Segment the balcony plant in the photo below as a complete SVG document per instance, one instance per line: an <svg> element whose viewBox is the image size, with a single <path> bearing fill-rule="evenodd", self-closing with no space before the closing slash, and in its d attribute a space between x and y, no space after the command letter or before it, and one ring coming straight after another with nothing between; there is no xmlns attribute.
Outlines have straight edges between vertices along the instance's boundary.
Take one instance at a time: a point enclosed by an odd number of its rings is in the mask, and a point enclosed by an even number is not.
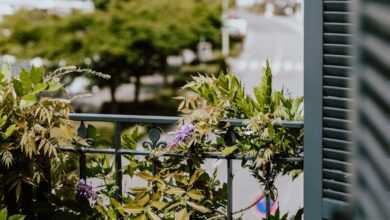
<svg viewBox="0 0 390 220"><path fill-rule="evenodd" d="M122 195L122 202L112 199L107 203L103 196L98 201L96 206L103 219L109 213L116 218L115 210L119 210L119 215L126 219L225 219L227 203L226 184L219 182L214 173L209 175L203 167L204 161L203 154L212 152L221 153L228 157L240 153L244 158L242 166L249 169L253 175L267 191L271 199L276 200L278 196L274 182L277 175L286 174L296 177L302 170L302 164L300 160L288 161L284 158L299 158L303 150L303 130L282 127L281 122L285 120L302 120L302 107L303 97L292 98L285 95L283 91L272 91L272 70L267 61L263 74L261 85L254 89L254 98L245 94L244 89L237 77L231 74L215 76L198 76L184 86L187 95L177 98L182 101L178 108L183 113L183 118L179 123L173 139L168 145L161 144L154 148L148 148L155 153L145 159L138 159L132 156L126 157L131 162L127 170L130 176L138 176L147 182L146 186L141 188L132 188L129 193ZM242 126L232 127L225 119L246 119ZM187 155L186 157L161 157L166 153L177 153ZM271 219L287 219L287 214L282 215L278 210ZM136 142L125 140L126 146L136 149ZM239 214L254 206L252 205L234 213ZM105 193L105 197L113 198L114 194ZM299 219L302 213L301 209L294 219ZM158 169L152 168L153 164L158 165Z"/></svg>
<svg viewBox="0 0 390 220"><path fill-rule="evenodd" d="M126 156L128 166L122 171L130 176L137 176L145 181L145 186L127 189L125 193L119 195L113 183L112 161L104 156L89 160L87 166L93 168L89 176L97 176L104 179L104 185L97 189L84 180L78 182L78 175L74 172L78 169L72 156L57 153L57 147L65 141L87 146L93 142L64 134L73 131L68 115L72 98L53 98L62 94L61 77L75 71L85 71L75 68L65 68L49 73L34 68L29 71L23 70L17 77L3 71L0 75L1 145L0 193L1 204L5 204L11 214L20 212L29 216L44 219L52 218L99 219L208 219L225 219L227 208L226 184L219 181L216 177L216 172L209 173L203 168L204 162L203 154L212 152L232 156L239 154L244 158L242 166L248 168L274 201L278 197L274 182L277 175L288 174L295 177L302 171L302 163L284 161L283 158L295 158L301 156L303 132L301 129L292 129L279 126L283 120L302 120L302 98L289 98L281 91L272 91L272 73L268 63L266 64L260 86L254 89L254 98L246 94L238 78L231 74L215 76L197 76L184 87L186 94L178 99L182 101L178 108L183 114L183 119L179 121L172 141L168 144L158 143L159 137L143 146L153 154L143 159L133 156ZM130 129L130 134L122 136L122 145L126 148L135 149L141 138L142 129ZM230 118L246 119L243 125L234 127L225 120ZM184 157L161 157L167 153L177 153L187 155ZM287 216L278 213L272 219L283 219ZM104 77L106 76L89 70L89 72ZM53 135L60 130L61 136ZM238 214L248 209L242 209L235 214ZM37 202L32 205L32 199Z"/></svg>
<svg viewBox="0 0 390 220"><path fill-rule="evenodd" d="M61 172L61 167L57 166L58 162L65 160L65 157L58 157L57 147L65 141L62 137L72 129L68 115L71 110L71 102L75 97L67 97L60 79L66 75L74 73L87 73L107 78L106 75L89 70L72 67L65 67L49 73L40 68L22 69L17 75L4 68L0 72L0 184L0 204L4 204L10 213L21 213L43 219L48 216L40 211L47 212L51 206L48 198L51 197L50 185L55 186L55 178L50 178L51 166L56 166L59 176Z"/></svg>

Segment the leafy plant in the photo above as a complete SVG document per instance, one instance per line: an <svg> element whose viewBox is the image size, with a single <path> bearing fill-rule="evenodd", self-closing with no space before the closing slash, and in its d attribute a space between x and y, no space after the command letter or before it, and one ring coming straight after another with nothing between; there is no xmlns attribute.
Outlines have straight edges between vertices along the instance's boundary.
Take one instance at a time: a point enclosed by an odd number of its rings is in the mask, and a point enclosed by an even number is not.
<svg viewBox="0 0 390 220"><path fill-rule="evenodd" d="M123 156L126 160L126 165L122 172L131 177L138 177L145 182L144 186L133 188L119 195L113 170L114 162L110 156L98 156L88 159L88 167L87 176L102 179L103 185L95 188L84 180L78 181L76 157L57 153L57 147L69 141L78 146L90 147L98 135L92 125L85 128L88 137L74 138L75 129L71 125L68 118L72 98L66 97L60 82L61 77L75 71L84 71L73 67L46 73L39 69L23 70L18 77L6 73L0 74L0 136L1 140L0 187L0 197L12 213L24 213L34 205L28 202L33 198L37 201L37 216L43 219L55 216L64 218L91 219L165 219L169 220L210 219L226 219L227 193L226 184L219 181L216 177L216 169L211 174L204 171L204 154L214 152L229 156L233 154L241 154L244 158L242 166L248 168L274 201L278 197L274 182L277 175L286 174L296 177L302 171L302 162L294 159L301 157L303 141L303 129L281 127L282 120L302 120L302 98L289 98L281 91L272 91L272 73L268 61L263 72L262 84L255 88L253 97L246 94L238 78L231 74L212 76L197 76L183 88L188 91L185 96L179 98L181 102L178 109L185 115L178 125L171 143L145 142L143 146L153 153L149 156L141 158L134 156ZM136 126L128 129L121 135L121 144L128 149L135 149L145 134L145 127ZM241 126L231 126L226 119L245 119ZM289 219L287 214L281 215L278 209L272 219ZM180 154L184 157L164 157L164 154ZM303 212L298 212L294 218L299 219ZM88 71L93 74L104 76L99 73ZM48 183L53 190L48 191ZM66 98L53 98L61 95ZM30 216L36 213L26 213Z"/></svg>
<svg viewBox="0 0 390 220"><path fill-rule="evenodd" d="M25 218L25 216L23 215L17 214L9 216L8 217L8 212L6 208L0 210L0 220L24 220Z"/></svg>
<svg viewBox="0 0 390 220"><path fill-rule="evenodd" d="M204 152L211 151L217 151L227 155L239 153L244 156L241 166L249 168L252 174L269 192L274 200L277 196L277 192L273 182L278 174L289 174L295 178L302 171L302 160L289 160L285 158L299 158L303 151L303 129L287 128L280 126L283 120L297 121L303 119L302 109L303 97L292 98L285 95L283 91L272 91L272 72L268 60L263 72L263 77L260 85L254 88L254 97L248 96L237 77L231 74L215 76L195 76L184 88L193 92L188 95L180 98L181 102L179 109L184 113L186 123L192 123L195 128L190 145L196 143L196 147ZM233 118L247 119L243 126L233 127L224 121ZM210 134L215 134L214 141L209 138ZM181 148L175 148L171 151L176 151Z"/></svg>
<svg viewBox="0 0 390 220"><path fill-rule="evenodd" d="M245 94L244 89L237 77L231 74L215 76L197 76L183 88L188 91L187 95L179 98L181 102L179 109L184 115L184 119L179 122L174 138L167 146L163 145L151 150L152 155L141 160L134 157L126 157L130 162L127 172L130 176L134 175L146 181L146 186L131 189L129 193L123 195L121 203L113 198L113 194L105 194L105 198L111 198L109 204L98 202L97 208L102 216L115 216L115 209L124 219L222 219L226 218L227 191L226 184L219 182L216 178L216 171L211 176L202 167L205 153L218 152L228 156L232 154L241 154L245 157L241 166L249 168L252 174L267 191L275 201L278 193L273 183L278 174L288 174L295 177L302 171L302 162L298 160L289 161L284 158L299 158L302 151L303 133L301 129L281 127L281 120L302 120L302 97L294 98L288 97L281 91L272 91L272 73L268 61L263 72L263 78L261 84L254 89L254 98ZM121 136L125 146L134 149L138 141L136 132L129 136ZM234 118L246 119L242 126L234 127L225 121ZM288 218L287 214L281 215L279 210L270 218L283 220ZM168 153L178 153L187 156L181 157L158 157ZM234 213L239 215L245 209ZM295 219L300 218L300 212Z"/></svg>
<svg viewBox="0 0 390 220"><path fill-rule="evenodd" d="M67 97L60 79L64 76L73 73L87 73L107 78L108 76L94 71L72 67L66 67L47 73L41 68L22 69L18 75L10 72L5 68L0 72L0 167L0 198L4 197L4 202L11 213L15 213L19 210L26 213L33 209L33 199L46 204L49 196L50 172L51 161L58 159L57 149L60 143L73 140L63 134L71 134L72 128L68 115L71 110L71 102L75 97Z"/></svg>

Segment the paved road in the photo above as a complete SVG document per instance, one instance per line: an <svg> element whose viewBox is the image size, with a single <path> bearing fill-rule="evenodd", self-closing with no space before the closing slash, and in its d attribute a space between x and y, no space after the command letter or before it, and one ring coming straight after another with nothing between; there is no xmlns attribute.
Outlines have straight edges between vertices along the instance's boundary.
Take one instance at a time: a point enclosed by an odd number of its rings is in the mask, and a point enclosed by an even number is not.
<svg viewBox="0 0 390 220"><path fill-rule="evenodd" d="M270 59L273 72L273 85L274 89L284 89L293 96L303 96L303 23L300 16L288 17L265 17L242 11L238 13L248 21L248 33L242 54L238 57L230 60L231 69L242 81L247 92L251 95L253 87L258 84L261 78L261 69L264 64L266 59ZM237 210L246 206L255 199L260 192L261 188L249 173L241 168L239 161L234 164L234 198L233 209ZM280 197L279 201L282 212L287 211L294 211L303 205L303 176L292 182L289 176L283 176L278 178L277 184ZM251 220L260 219L255 210L251 208L243 217L244 220ZM226 178L226 163L219 165L221 178Z"/></svg>
<svg viewBox="0 0 390 220"><path fill-rule="evenodd" d="M248 34L244 46L243 52L238 58L230 59L231 70L238 75L243 82L247 91L251 93L253 86L257 85L261 77L261 68L264 64L266 59L270 59L273 72L274 78L274 89L287 88L294 96L303 94L303 35L302 28L303 24L300 16L288 17L265 17L242 11L240 15L248 21Z"/></svg>

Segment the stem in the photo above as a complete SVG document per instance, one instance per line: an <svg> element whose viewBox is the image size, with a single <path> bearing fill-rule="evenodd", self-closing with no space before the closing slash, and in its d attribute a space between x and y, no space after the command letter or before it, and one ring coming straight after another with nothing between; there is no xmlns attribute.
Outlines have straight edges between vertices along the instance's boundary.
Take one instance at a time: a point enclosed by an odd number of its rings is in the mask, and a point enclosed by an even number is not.
<svg viewBox="0 0 390 220"><path fill-rule="evenodd" d="M141 85L141 76L138 74L136 74L135 88L134 93L134 102L137 103L139 102L140 89Z"/></svg>
<svg viewBox="0 0 390 220"><path fill-rule="evenodd" d="M248 210L255 206L263 197L261 196L259 196L255 201L248 206L232 213L234 215L239 214Z"/></svg>

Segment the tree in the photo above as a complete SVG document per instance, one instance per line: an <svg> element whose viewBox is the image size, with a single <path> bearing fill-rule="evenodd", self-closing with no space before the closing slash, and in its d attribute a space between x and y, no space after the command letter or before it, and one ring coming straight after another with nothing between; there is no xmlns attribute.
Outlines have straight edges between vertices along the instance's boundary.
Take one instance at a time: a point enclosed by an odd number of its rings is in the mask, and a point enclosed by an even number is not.
<svg viewBox="0 0 390 220"><path fill-rule="evenodd" d="M188 0L184 1L164 0L116 0L108 2L102 1L96 1L97 9L94 13L85 13L75 12L68 16L59 16L38 11L21 11L16 14L5 19L0 28L9 34L0 39L0 53L11 54L23 59L41 57L50 60L54 67L64 62L80 66L86 66L98 71L107 73L111 75L111 80L95 80L96 86L107 87L111 89L112 102L115 103L115 91L120 84L130 82L131 76L135 78L134 102L138 101L140 92L142 76L165 71L167 56L178 53L185 48L195 48L201 37L218 46L220 40L220 31L221 23L220 19L221 7L215 0Z"/></svg>

